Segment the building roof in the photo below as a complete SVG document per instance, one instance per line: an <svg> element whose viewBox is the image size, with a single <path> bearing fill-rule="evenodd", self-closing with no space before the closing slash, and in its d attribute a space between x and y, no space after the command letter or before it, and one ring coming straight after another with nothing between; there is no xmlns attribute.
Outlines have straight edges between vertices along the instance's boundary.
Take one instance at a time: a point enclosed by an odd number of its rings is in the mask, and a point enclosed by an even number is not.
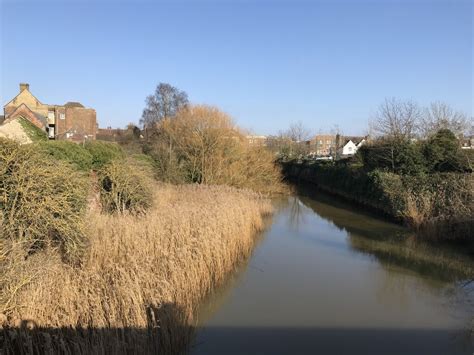
<svg viewBox="0 0 474 355"><path fill-rule="evenodd" d="M40 124L44 127L47 127L47 118L44 116L32 111L28 106L23 103L15 109L4 121L4 123L15 119L19 117L23 117L27 119L33 123L34 119L38 120Z"/></svg>
<svg viewBox="0 0 474 355"><path fill-rule="evenodd" d="M367 137L359 136L344 136L344 139L345 143L351 141L356 145L366 138Z"/></svg>
<svg viewBox="0 0 474 355"><path fill-rule="evenodd" d="M77 102L68 102L63 106L68 107L77 107L84 108L84 107L81 103Z"/></svg>

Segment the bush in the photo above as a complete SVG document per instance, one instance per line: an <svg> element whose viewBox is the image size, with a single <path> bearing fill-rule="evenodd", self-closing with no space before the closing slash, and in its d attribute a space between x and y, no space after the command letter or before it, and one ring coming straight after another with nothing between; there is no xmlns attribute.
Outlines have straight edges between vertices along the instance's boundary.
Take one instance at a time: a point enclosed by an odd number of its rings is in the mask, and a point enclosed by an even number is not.
<svg viewBox="0 0 474 355"><path fill-rule="evenodd" d="M57 160L65 161L71 164L78 170L85 171L89 171L92 167L92 154L81 145L68 141L59 141L55 140L51 141L43 142L38 144L38 148L44 153L52 157Z"/></svg>
<svg viewBox="0 0 474 355"><path fill-rule="evenodd" d="M119 159L124 158L124 153L122 149L118 144L109 142L97 141L90 141L85 144L85 147L89 152L92 156L92 168L96 170L101 168L108 163L115 159Z"/></svg>
<svg viewBox="0 0 474 355"><path fill-rule="evenodd" d="M470 169L466 158L462 153L459 142L455 135L449 129L441 129L424 143L423 148L423 154L424 154L426 163L430 172L464 172Z"/></svg>
<svg viewBox="0 0 474 355"><path fill-rule="evenodd" d="M0 219L1 225L0 236L1 240L15 240L22 243L27 254L32 253L49 245L60 248L64 258L70 261L77 260L84 250L86 240L83 233L83 216L87 202L89 182L87 176L71 168L69 164L53 159L49 156L41 153L32 145L21 146L9 140L0 139Z"/></svg>
<svg viewBox="0 0 474 355"><path fill-rule="evenodd" d="M359 156L366 171L372 171L377 169L399 174L417 174L426 172L426 168L424 158L419 144L411 142L407 140L394 140L382 139L370 145L365 145L360 148L357 155Z"/></svg>
<svg viewBox="0 0 474 355"><path fill-rule="evenodd" d="M145 165L129 159L127 160L114 160L110 162L98 171L101 201L103 209L108 212L118 212L122 213L126 211L134 213L139 213L144 211L150 207L152 202L151 172Z"/></svg>

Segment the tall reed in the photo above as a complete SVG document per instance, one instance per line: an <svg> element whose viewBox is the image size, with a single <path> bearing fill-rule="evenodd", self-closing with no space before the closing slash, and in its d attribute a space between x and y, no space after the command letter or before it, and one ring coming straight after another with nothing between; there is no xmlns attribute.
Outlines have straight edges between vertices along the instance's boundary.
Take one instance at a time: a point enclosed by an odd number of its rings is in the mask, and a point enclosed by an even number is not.
<svg viewBox="0 0 474 355"><path fill-rule="evenodd" d="M57 250L51 248L24 259L15 259L15 245L11 245L2 262L5 272L2 293L11 292L9 285L18 285L18 279L24 280L14 297L10 297L8 307L2 306L4 330L1 334L4 353L115 353L179 353L186 349L190 339L194 313L200 301L233 270L238 261L248 256L254 244L256 232L262 229L264 217L272 212L271 203L253 193L221 186L184 186L158 185L152 209L143 215L122 214L106 215L92 210L88 217L89 252L81 266L72 266L62 262Z"/></svg>

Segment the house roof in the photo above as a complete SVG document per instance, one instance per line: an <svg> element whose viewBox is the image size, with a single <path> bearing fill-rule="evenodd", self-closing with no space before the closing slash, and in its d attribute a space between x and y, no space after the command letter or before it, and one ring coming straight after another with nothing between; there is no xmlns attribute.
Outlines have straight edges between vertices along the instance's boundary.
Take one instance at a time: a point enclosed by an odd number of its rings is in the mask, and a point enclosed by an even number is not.
<svg viewBox="0 0 474 355"><path fill-rule="evenodd" d="M46 117L32 111L26 104L23 103L15 109L4 121L5 123L15 119L21 116L22 117L26 118L26 119L34 117L35 118L45 127L47 126L47 119ZM29 117L24 117L26 116L31 116Z"/></svg>
<svg viewBox="0 0 474 355"><path fill-rule="evenodd" d="M345 145L350 141L351 141L356 145L357 145L367 137L359 136L344 136L342 141L343 143L343 145Z"/></svg>
<svg viewBox="0 0 474 355"><path fill-rule="evenodd" d="M4 107L8 106L11 103L20 95L24 92L22 91L27 91L33 98L41 104L44 104L34 95L33 95L29 89L27 89L20 91L20 92L3 106Z"/></svg>
<svg viewBox="0 0 474 355"><path fill-rule="evenodd" d="M77 102L68 102L63 106L68 107L77 107L84 108L84 107L81 103Z"/></svg>

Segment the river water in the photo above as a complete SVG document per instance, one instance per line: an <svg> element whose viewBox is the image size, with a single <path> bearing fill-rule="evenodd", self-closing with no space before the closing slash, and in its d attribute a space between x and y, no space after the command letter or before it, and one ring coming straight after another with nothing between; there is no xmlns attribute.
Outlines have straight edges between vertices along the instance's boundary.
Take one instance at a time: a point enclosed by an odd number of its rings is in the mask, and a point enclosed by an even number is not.
<svg viewBox="0 0 474 355"><path fill-rule="evenodd" d="M267 230L261 237L250 259L241 265L225 284L212 294L199 311L199 326L191 353L196 354L474 354L470 330L472 326L474 289L467 279L472 278L474 268L472 258L444 247L427 246L411 240L408 230L364 213L324 195L316 194L309 197L302 194L275 201L276 211Z"/></svg>

